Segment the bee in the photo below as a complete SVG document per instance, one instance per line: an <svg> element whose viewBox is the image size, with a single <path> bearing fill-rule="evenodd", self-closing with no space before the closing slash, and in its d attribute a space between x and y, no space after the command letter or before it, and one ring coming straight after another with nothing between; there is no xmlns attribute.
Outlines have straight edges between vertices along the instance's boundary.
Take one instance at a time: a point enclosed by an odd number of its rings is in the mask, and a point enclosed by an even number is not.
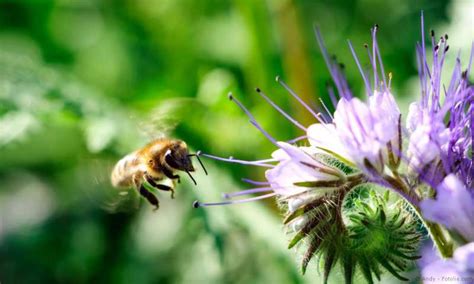
<svg viewBox="0 0 474 284"><path fill-rule="evenodd" d="M111 174L111 182L114 187L119 188L127 188L134 187L142 197L146 199L157 210L159 207L159 200L155 195L147 189L146 184L157 190L168 191L171 193L171 198L174 198L174 190L176 182L180 183L180 176L175 172L180 171L186 172L194 183L197 184L191 173L195 171L191 158L196 157L207 176L207 172L199 157L200 152L191 155L185 142L181 140L165 138L161 138L152 141L144 147L127 155L117 162ZM160 183L166 179L171 180L171 185Z"/></svg>

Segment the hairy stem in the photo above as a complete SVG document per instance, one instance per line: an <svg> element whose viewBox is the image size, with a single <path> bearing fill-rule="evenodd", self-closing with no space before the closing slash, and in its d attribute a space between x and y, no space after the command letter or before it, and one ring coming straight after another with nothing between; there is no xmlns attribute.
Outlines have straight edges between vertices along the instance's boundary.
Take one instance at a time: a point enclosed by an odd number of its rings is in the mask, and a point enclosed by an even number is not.
<svg viewBox="0 0 474 284"><path fill-rule="evenodd" d="M421 211L418 205L420 201L420 197L413 191L408 187L398 173L394 172L394 177L388 176L384 176L384 179L403 197L416 213L418 217L422 222L427 229L430 237L434 243L440 254L444 258L448 258L452 257L453 253L453 245L451 241L447 239L444 233L442 228L439 224L427 221L422 215Z"/></svg>

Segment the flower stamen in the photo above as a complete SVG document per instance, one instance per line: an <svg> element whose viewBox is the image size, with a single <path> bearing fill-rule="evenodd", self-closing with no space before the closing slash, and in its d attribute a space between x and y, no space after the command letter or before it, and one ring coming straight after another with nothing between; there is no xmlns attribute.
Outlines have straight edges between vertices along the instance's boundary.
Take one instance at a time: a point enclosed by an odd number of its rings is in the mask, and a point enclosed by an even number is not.
<svg viewBox="0 0 474 284"><path fill-rule="evenodd" d="M277 141L267 132L259 125L255 118L250 112L239 100L234 97L233 97L232 93L229 93L228 96L231 101L232 101L240 108L245 112L250 119L250 123L256 127L268 140L277 146Z"/></svg>
<svg viewBox="0 0 474 284"><path fill-rule="evenodd" d="M372 93L372 89L370 85L369 81L367 77L362 69L361 65L350 40L348 40L348 44L354 59L363 79L366 89L369 94Z"/></svg>
<svg viewBox="0 0 474 284"><path fill-rule="evenodd" d="M245 203L254 201L273 197L277 195L277 193L269 193L271 194L267 194L255 197L245 199L235 200L226 201L210 203L204 203L197 201L197 200L193 202L193 207L196 208L203 207L216 206L227 205Z"/></svg>
<svg viewBox="0 0 474 284"><path fill-rule="evenodd" d="M245 178L240 179L244 182L255 185L268 185L271 183L264 181L257 181Z"/></svg>
<svg viewBox="0 0 474 284"><path fill-rule="evenodd" d="M320 118L321 114L319 113L315 113L313 109L302 100L278 75L275 80L282 86L299 102L303 105L303 107L307 109L320 123L324 123Z"/></svg>
<svg viewBox="0 0 474 284"><path fill-rule="evenodd" d="M303 135L287 141L288 144L295 144L295 143L300 141L303 140L307 139L308 137L307 135Z"/></svg>
<svg viewBox="0 0 474 284"><path fill-rule="evenodd" d="M271 187L263 187L261 188L255 188L246 190L238 191L239 192L223 193L222 195L224 199L230 199L239 196L256 193L266 192L273 191L273 188Z"/></svg>
<svg viewBox="0 0 474 284"><path fill-rule="evenodd" d="M231 156L229 158L225 158L212 155L203 153L200 155L202 156L216 160L233 163L247 165L259 166L264 167L272 168L275 166L271 164L267 164L270 162L276 162L276 160L274 159L270 159L251 161L235 159Z"/></svg>
<svg viewBox="0 0 474 284"><path fill-rule="evenodd" d="M265 94L261 89L257 87L255 90L261 96L274 108L281 114L296 126L302 130L307 132L307 128L306 128L293 118L289 115L283 110L279 107L267 96Z"/></svg>

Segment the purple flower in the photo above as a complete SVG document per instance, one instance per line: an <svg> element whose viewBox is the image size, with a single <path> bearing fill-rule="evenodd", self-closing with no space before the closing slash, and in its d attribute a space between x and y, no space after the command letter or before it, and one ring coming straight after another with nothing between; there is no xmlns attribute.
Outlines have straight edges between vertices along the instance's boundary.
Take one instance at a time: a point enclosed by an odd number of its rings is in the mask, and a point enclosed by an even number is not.
<svg viewBox="0 0 474 284"><path fill-rule="evenodd" d="M279 162L274 168L267 170L265 175L267 180L274 191L278 194L282 196L294 195L308 190L308 187L295 186L295 183L302 182L333 181L339 180L343 175L343 173L336 169L328 166L317 160L314 156L317 152L316 148L310 147L297 147L283 142L279 142L280 149L273 152L272 157Z"/></svg>
<svg viewBox="0 0 474 284"><path fill-rule="evenodd" d="M407 118L407 127L411 134L409 139L408 152L409 165L413 168L417 169L421 169L426 165L430 163L436 164L439 160L442 152L446 152L447 144L449 140L450 132L443 122L443 117L432 113L420 107L418 103L412 103L410 106Z"/></svg>
<svg viewBox="0 0 474 284"><path fill-rule="evenodd" d="M410 136L407 157L412 170L419 175L421 180L427 182L434 187L448 174L455 172L468 189L473 187L474 171L474 164L472 154L474 148L473 144L474 130L474 109L472 105L474 101L474 87L468 82L474 49L474 42L471 51L471 55L466 69L462 71L460 56L458 55L449 83L445 84L441 81L445 58L449 48L447 35L442 36L437 42L435 38L435 32L431 31L432 52L431 69L427 56L424 38L423 21L422 24L422 39L421 44L417 44L417 54L421 91L420 101L412 104L407 119L407 126Z"/></svg>
<svg viewBox="0 0 474 284"><path fill-rule="evenodd" d="M343 160L347 163L353 165L354 163L345 146L339 138L335 125L332 123L320 123L316 124L313 124L308 127L307 132L308 141L313 148L321 150L324 152L339 156L341 160Z"/></svg>
<svg viewBox="0 0 474 284"><path fill-rule="evenodd" d="M474 281L474 242L473 242L458 248L457 248L452 259L445 260L443 259L438 260L428 265L422 269L422 275L424 283L473 283Z"/></svg>
<svg viewBox="0 0 474 284"><path fill-rule="evenodd" d="M336 131L350 157L362 168L364 168L364 159L368 160L372 166L379 172L383 172L384 166L388 161L390 153L394 158L393 152L387 148L389 144L395 149L399 149L399 144L400 136L399 127L400 111L391 93L387 89L383 92L375 91L373 95L369 97L368 105L356 98L347 99L343 98L338 103L334 116L334 122L336 126Z"/></svg>
<svg viewBox="0 0 474 284"><path fill-rule="evenodd" d="M453 174L449 174L436 189L437 193L436 200L428 199L421 202L420 206L423 214L426 219L443 224L449 229L457 231L466 241L474 241L474 197L461 182L460 179Z"/></svg>

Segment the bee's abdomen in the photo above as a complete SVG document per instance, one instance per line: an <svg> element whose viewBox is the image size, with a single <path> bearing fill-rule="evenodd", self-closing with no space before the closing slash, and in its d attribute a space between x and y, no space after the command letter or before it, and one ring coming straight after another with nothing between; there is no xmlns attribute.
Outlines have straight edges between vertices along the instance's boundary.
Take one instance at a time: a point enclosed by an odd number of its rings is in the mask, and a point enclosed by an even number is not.
<svg viewBox="0 0 474 284"><path fill-rule="evenodd" d="M138 173L140 169L140 165L139 158L135 153L131 153L118 161L113 170L111 176L111 182L114 187L130 187L134 185L134 181L133 180L134 176Z"/></svg>

